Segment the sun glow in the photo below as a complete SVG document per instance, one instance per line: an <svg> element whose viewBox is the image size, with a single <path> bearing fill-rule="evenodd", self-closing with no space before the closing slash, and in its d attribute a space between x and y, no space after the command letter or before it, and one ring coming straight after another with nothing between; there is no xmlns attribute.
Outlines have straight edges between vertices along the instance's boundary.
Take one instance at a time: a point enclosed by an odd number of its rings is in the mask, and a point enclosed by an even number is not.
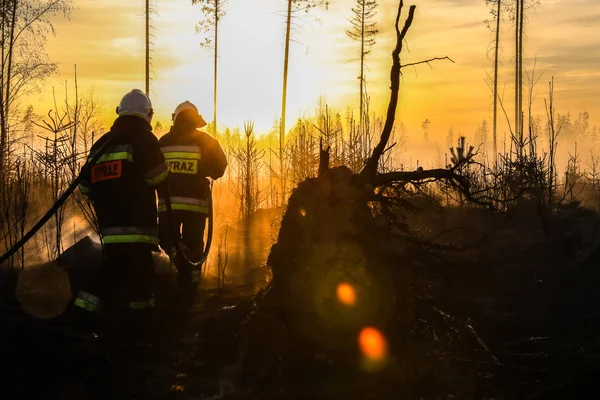
<svg viewBox="0 0 600 400"><path fill-rule="evenodd" d="M485 78L492 70L492 64L485 54L493 36L482 21L490 15L484 1L461 6L459 13L454 2L439 3L432 0L419 2L414 25L407 38L411 50L402 54L406 63L448 54L457 63L439 62L429 67L408 68L404 70L397 119L406 124L412 138L422 137L421 123L426 118L432 120L431 137L443 141L450 127L456 132L471 134L482 120L491 118L490 93ZM67 80L72 97L74 63L77 67L80 94L94 87L97 96L105 101L107 124L114 120L114 108L123 94L131 89L144 87L144 30L143 2L79 0L70 20L55 18L56 36L50 37L47 48L50 59L59 63L59 76L48 80L43 92L28 99L37 109L46 110L53 107L52 87L55 87L59 104ZM229 2L220 24L217 105L219 127L241 127L244 120L254 120L257 133L268 133L281 114L281 97L285 30L284 3L277 0ZM358 65L356 61L358 46L345 36L353 0L345 0L331 3L328 11L317 10L296 20L292 38L288 79L287 128L292 127L297 118L313 110L320 95L326 96L328 103L344 116L345 106L358 107ZM555 77L562 111L575 113L587 109L593 117L599 110L595 92L600 76L595 73L593 56L599 40L593 23L586 22L585 16L600 13L600 3L595 0L583 0L574 4L563 2L543 3L528 20L527 33L526 67L532 67L534 54L539 54L536 70ZM213 119L213 52L200 49L201 36L195 33L195 25L202 17L200 9L187 0L153 1L157 14L152 15L152 75L151 97L155 105L155 119L168 124L173 107L185 99L195 102L209 123ZM377 18L377 42L367 60L367 78L371 112L385 113L389 96L390 53L394 38L393 25L397 2L380 2ZM513 72L506 64L500 71L502 84L512 85ZM555 33L567 31L583 39L575 49L569 42L569 37ZM533 111L545 116L541 85L540 94ZM504 60L512 58L509 45ZM312 15L322 19L316 22Z"/></svg>

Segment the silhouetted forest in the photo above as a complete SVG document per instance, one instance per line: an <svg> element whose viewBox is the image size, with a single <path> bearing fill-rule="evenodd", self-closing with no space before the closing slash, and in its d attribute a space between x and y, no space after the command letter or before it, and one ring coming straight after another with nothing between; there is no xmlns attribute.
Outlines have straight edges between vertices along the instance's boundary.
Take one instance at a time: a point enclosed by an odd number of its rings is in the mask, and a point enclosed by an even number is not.
<svg viewBox="0 0 600 400"><path fill-rule="evenodd" d="M600 363L597 356L600 296L595 288L600 239L600 174L598 129L588 111L558 109L553 80L523 66L522 57L527 15L537 5L526 1L487 1L494 21L489 22L498 49L500 18L509 18L514 24L514 110L510 110L497 89L498 73L489 79L494 115L469 133L438 126L424 113L420 132L410 132L397 117L398 97L407 79L402 68L454 61L451 54L417 62L404 61L413 25L419 24L415 6L399 1L395 23L387 114L373 112L367 82L369 48L376 45L377 0L356 0L346 34L357 48L359 110L331 108L324 96L318 99L314 111L285 128L287 64L283 72L282 112L269 132L255 132L253 120L239 127L216 129L218 85L214 83L214 117L206 129L224 148L229 164L225 175L213 184L216 230L194 308L186 312L173 306L174 269L165 254L155 254L157 281L157 328L147 342L132 342L103 333L87 335L76 332L60 318L72 294L101 260L101 243L96 217L88 199L78 191L21 250L0 267L0 354L3 388L16 398L152 398L156 399L313 398L578 398L592 389ZM13 0L1 4L2 62L0 100L0 254L11 248L58 199L84 166L90 147L110 126L101 116L106 104L92 91L79 89L76 66L64 93L54 92L54 109L40 115L25 100L58 68L42 51L54 17L70 14L74 3L64 0L47 1ZM207 18L197 26L214 58L214 79L217 83L219 21L234 4L218 0L192 0ZM287 0L285 47L289 46L289 29L296 14L329 6L325 1ZM154 132L160 138L169 128L155 121ZM500 117L510 126L506 133L497 130ZM147 51L146 83L150 78L151 61ZM543 105L544 115L532 114ZM153 11L146 2L146 16Z"/></svg>

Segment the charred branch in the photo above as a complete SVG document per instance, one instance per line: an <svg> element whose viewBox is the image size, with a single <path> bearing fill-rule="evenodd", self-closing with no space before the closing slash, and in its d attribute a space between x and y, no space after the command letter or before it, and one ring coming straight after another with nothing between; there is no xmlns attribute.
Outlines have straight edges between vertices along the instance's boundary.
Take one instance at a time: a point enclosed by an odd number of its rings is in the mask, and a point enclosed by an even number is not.
<svg viewBox="0 0 600 400"><path fill-rule="evenodd" d="M329 146L325 149L323 146L323 137L321 137L320 140L320 151L318 176L323 176L325 172L329 169L330 157L330 152L331 146Z"/></svg>
<svg viewBox="0 0 600 400"><path fill-rule="evenodd" d="M390 86L391 94L387 112L385 124L378 144L373 151L371 157L367 160L363 169L359 175L364 179L369 180L375 177L379 161L388 143L393 127L397 107L400 82L401 65L400 60L400 55L405 37L413 21L416 8L417 7L413 5L409 7L409 14L401 31L399 28L399 22L403 6L403 0L400 0L395 25L397 37L396 46L392 53L392 65L390 74L391 88Z"/></svg>
<svg viewBox="0 0 600 400"><path fill-rule="evenodd" d="M371 179L375 186L382 186L392 182L418 182L428 180L441 180L443 179L452 180L452 179L466 183L466 180L452 169L433 169L429 170L405 171L397 171L377 175Z"/></svg>

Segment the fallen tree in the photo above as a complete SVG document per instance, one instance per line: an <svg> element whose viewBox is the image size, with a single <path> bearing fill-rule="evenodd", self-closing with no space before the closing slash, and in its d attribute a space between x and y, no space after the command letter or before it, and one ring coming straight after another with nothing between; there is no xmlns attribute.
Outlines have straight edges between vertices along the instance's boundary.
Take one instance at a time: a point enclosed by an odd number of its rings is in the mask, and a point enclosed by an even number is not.
<svg viewBox="0 0 600 400"><path fill-rule="evenodd" d="M390 99L385 123L379 142L359 173L355 174L346 166L329 168L329 150L321 146L318 176L300 183L291 194L278 237L270 252L267 263L272 272L272 280L266 289L257 295L254 310L244 323L241 342L242 380L248 384L281 375L292 376L294 371L319 371L314 360L322 359L329 364L344 361L336 366L363 372L391 365L397 380L392 386L409 394L415 386L412 357L416 356L409 334L413 326L412 315L413 310L411 289L416 278L411 268L432 258L403 224L406 211L414 207L412 200L422 197L416 191L410 192L407 187L442 179L462 193L469 194L469 181L459 173L463 165L472 162L469 156L447 169L440 169L378 173L379 161L386 150L394 124L402 69L400 56L405 38L413 21L416 7L410 6L404 25L399 26L404 3L400 0L396 19L396 45L392 53ZM366 328L382 333L384 353L379 360L369 359L357 344Z"/></svg>

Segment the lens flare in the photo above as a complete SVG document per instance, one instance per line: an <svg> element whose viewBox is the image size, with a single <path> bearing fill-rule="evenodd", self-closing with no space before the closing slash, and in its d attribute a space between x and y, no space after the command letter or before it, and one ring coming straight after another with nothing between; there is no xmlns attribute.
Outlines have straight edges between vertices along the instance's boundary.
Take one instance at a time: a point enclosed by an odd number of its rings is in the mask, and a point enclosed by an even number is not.
<svg viewBox="0 0 600 400"><path fill-rule="evenodd" d="M21 305L22 309L27 313L41 319L48 319L56 316L62 313L66 308L71 296L70 281L67 272L53 263L40 266L33 266L22 271L19 275L16 290L16 296Z"/></svg>
<svg viewBox="0 0 600 400"><path fill-rule="evenodd" d="M343 282L337 285L337 297L339 301L343 304L347 306L353 306L356 302L356 294L354 288L348 283Z"/></svg>
<svg viewBox="0 0 600 400"><path fill-rule="evenodd" d="M387 355L387 341L380 331L372 327L366 327L360 332L359 339L359 343L360 349L364 356L371 361L383 361Z"/></svg>
<svg viewBox="0 0 600 400"><path fill-rule="evenodd" d="M300 209L300 213L302 217L305 217L306 215L306 211L304 209Z"/></svg>

